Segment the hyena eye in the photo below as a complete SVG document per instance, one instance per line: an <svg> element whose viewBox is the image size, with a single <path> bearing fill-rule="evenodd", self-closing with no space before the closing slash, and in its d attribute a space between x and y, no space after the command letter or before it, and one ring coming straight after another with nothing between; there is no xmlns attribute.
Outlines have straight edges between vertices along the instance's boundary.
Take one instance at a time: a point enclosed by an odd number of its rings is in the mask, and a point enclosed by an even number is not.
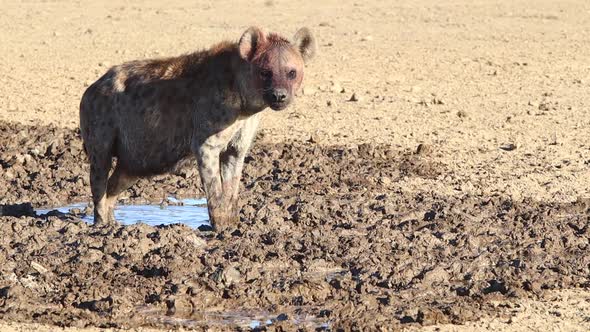
<svg viewBox="0 0 590 332"><path fill-rule="evenodd" d="M297 74L295 70L292 70L288 72L287 77L288 79L292 80L296 78Z"/></svg>
<svg viewBox="0 0 590 332"><path fill-rule="evenodd" d="M261 70L260 73L259 72L261 78L265 80L268 80L272 78L272 72L268 70Z"/></svg>

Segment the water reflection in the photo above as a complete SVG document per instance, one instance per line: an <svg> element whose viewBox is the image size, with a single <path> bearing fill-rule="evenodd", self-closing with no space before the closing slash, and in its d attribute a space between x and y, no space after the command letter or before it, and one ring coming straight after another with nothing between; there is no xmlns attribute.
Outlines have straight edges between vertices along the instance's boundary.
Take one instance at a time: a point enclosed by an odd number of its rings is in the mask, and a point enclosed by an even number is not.
<svg viewBox="0 0 590 332"><path fill-rule="evenodd" d="M178 200L170 196L167 200L170 204L150 205L117 205L114 213L118 222L127 225L138 223L144 223L153 226L181 223L193 228L197 228L203 225L209 225L208 214L206 203L206 199L188 199ZM81 219L92 224L93 220L92 210L87 208L87 203L78 203L65 206L47 209L36 209L38 215L46 214L54 210L64 213L69 213L74 212L79 215L82 211L88 210L88 214L81 214Z"/></svg>

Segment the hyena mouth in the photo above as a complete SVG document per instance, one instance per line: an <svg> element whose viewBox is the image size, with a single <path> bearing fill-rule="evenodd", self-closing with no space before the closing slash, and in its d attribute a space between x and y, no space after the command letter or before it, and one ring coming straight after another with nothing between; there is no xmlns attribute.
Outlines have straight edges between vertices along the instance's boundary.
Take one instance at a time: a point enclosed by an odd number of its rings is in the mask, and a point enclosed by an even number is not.
<svg viewBox="0 0 590 332"><path fill-rule="evenodd" d="M275 111L279 111L283 110L287 107L289 103L287 102L272 102L274 103L269 103L270 108Z"/></svg>

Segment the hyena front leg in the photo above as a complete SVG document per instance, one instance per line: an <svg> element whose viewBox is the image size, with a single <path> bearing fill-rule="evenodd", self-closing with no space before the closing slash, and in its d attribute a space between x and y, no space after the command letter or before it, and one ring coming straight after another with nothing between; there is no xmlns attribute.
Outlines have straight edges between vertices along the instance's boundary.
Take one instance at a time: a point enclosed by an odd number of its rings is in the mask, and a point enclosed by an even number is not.
<svg viewBox="0 0 590 332"><path fill-rule="evenodd" d="M224 203L228 214L231 221L238 222L240 209L239 204L239 200L240 182L245 158L255 136L259 120L257 114L248 119L240 130L235 135L230 142L226 150L221 153L221 172Z"/></svg>
<svg viewBox="0 0 590 332"><path fill-rule="evenodd" d="M239 206L238 202L241 176L244 162L244 156L232 146L230 146L221 154L221 172L224 207L229 218L234 222L239 222Z"/></svg>
<svg viewBox="0 0 590 332"><path fill-rule="evenodd" d="M197 160L203 188L206 194L209 215L211 226L215 229L222 229L227 227L227 216L223 209L223 194L220 170L220 158L221 148L210 144L205 143L197 147L195 153Z"/></svg>

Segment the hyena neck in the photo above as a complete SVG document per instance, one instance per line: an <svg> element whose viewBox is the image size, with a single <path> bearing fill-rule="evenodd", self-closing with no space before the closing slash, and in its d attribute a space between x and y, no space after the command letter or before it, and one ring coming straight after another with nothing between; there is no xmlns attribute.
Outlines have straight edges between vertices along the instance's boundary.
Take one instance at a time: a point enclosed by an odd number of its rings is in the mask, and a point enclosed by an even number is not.
<svg viewBox="0 0 590 332"><path fill-rule="evenodd" d="M243 60L239 54L237 43L224 43L215 46L210 50L202 52L197 52L181 58L184 63L179 67L183 68L178 76L189 80L190 89L201 90L200 94L215 95L219 98L217 102L234 111L241 117L251 116L265 109L267 105L262 98L261 92L252 86L252 76L250 64ZM220 86L223 90L221 94L215 91Z"/></svg>
<svg viewBox="0 0 590 332"><path fill-rule="evenodd" d="M233 82L233 90L237 92L240 97L241 103L239 111L240 116L244 117L256 114L262 111L268 107L262 98L261 92L252 85L252 72L249 64L242 59L239 55L236 47L236 52L234 58L232 71L235 76Z"/></svg>

